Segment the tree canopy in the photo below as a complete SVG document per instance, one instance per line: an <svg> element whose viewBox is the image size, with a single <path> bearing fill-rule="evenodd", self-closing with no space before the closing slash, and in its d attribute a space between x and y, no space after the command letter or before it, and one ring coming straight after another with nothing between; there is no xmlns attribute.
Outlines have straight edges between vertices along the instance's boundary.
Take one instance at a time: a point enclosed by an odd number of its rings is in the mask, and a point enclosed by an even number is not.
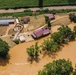
<svg viewBox="0 0 76 75"><path fill-rule="evenodd" d="M6 57L8 54L9 48L8 44L4 41L0 39L0 57Z"/></svg>
<svg viewBox="0 0 76 75"><path fill-rule="evenodd" d="M72 22L76 22L76 16L73 12L72 14L69 14L69 18Z"/></svg>
<svg viewBox="0 0 76 75"><path fill-rule="evenodd" d="M37 42L36 41L35 45L30 46L30 48L27 48L27 51L28 55L32 58L30 59L36 58L36 60L39 55L39 47Z"/></svg>
<svg viewBox="0 0 76 75"><path fill-rule="evenodd" d="M60 32L54 32L51 36L52 39L59 44L62 43L62 42L64 38L63 34L62 36Z"/></svg>
<svg viewBox="0 0 76 75"><path fill-rule="evenodd" d="M76 68L73 73L73 75L76 75Z"/></svg>
<svg viewBox="0 0 76 75"><path fill-rule="evenodd" d="M42 44L42 49L45 50L52 52L55 52L59 49L60 45L56 42L52 40L46 39L48 40L44 40L44 42Z"/></svg>
<svg viewBox="0 0 76 75"><path fill-rule="evenodd" d="M71 75L71 73L73 69L71 61L63 59L58 59L60 60L53 61L51 64L51 62L45 65L43 69L37 73L39 74L37 75Z"/></svg>

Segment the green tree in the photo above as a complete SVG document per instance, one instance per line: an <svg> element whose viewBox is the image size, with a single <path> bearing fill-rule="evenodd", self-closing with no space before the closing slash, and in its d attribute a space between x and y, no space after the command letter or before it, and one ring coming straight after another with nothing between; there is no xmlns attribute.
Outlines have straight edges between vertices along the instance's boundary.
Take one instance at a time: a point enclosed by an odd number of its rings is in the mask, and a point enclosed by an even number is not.
<svg viewBox="0 0 76 75"><path fill-rule="evenodd" d="M39 47L37 42L35 45L34 51L35 55L36 60L38 58L39 54Z"/></svg>
<svg viewBox="0 0 76 75"><path fill-rule="evenodd" d="M47 16L45 16L45 22L48 23L49 19L49 17Z"/></svg>
<svg viewBox="0 0 76 75"><path fill-rule="evenodd" d="M55 52L59 49L60 45L56 42L52 40L46 39L48 40L44 40L44 42L42 44L42 49L45 50L52 52Z"/></svg>
<svg viewBox="0 0 76 75"><path fill-rule="evenodd" d="M50 40L48 38L46 41L45 39L41 46L42 48L42 50L47 50L47 51L51 50Z"/></svg>
<svg viewBox="0 0 76 75"><path fill-rule="evenodd" d="M49 29L51 29L51 24L49 19L47 23Z"/></svg>
<svg viewBox="0 0 76 75"><path fill-rule="evenodd" d="M76 16L73 12L72 14L69 14L69 17L71 21L76 22Z"/></svg>
<svg viewBox="0 0 76 75"><path fill-rule="evenodd" d="M58 43L52 40L50 42L51 48L51 52L57 52L59 50L60 46Z"/></svg>
<svg viewBox="0 0 76 75"><path fill-rule="evenodd" d="M9 48L8 44L4 41L0 39L0 57L4 57L3 58L7 57L9 49Z"/></svg>
<svg viewBox="0 0 76 75"><path fill-rule="evenodd" d="M76 27L75 25L73 29L74 35L76 38Z"/></svg>
<svg viewBox="0 0 76 75"><path fill-rule="evenodd" d="M69 19L72 21L74 21L75 14L73 13L71 14L69 14Z"/></svg>
<svg viewBox="0 0 76 75"><path fill-rule="evenodd" d="M51 36L51 38L55 41L53 42L58 42L56 43L61 44L64 38L63 34L62 36L60 32L54 32Z"/></svg>
<svg viewBox="0 0 76 75"><path fill-rule="evenodd" d="M62 36L63 34L65 39L67 37L71 34L72 31L70 30L72 29L67 26L62 25L59 29L58 27L58 30Z"/></svg>
<svg viewBox="0 0 76 75"><path fill-rule="evenodd" d="M73 75L76 75L76 68L73 73Z"/></svg>
<svg viewBox="0 0 76 75"><path fill-rule="evenodd" d="M76 27L75 25L73 30L76 35Z"/></svg>
<svg viewBox="0 0 76 75"><path fill-rule="evenodd" d="M75 14L74 21L76 24L76 16Z"/></svg>
<svg viewBox="0 0 76 75"><path fill-rule="evenodd" d="M35 58L37 59L39 55L39 48L38 43L34 43L36 44L29 47L31 48L27 48L27 52L29 56L31 59L31 60Z"/></svg>
<svg viewBox="0 0 76 75"><path fill-rule="evenodd" d="M63 36L65 42L65 39L69 41L74 39L74 33L70 30L72 29L67 26L62 25L60 28L58 28L59 33Z"/></svg>
<svg viewBox="0 0 76 75"><path fill-rule="evenodd" d="M34 45L33 45L31 46L29 47L31 48L27 48L27 52L31 59L35 58L34 57Z"/></svg>
<svg viewBox="0 0 76 75"><path fill-rule="evenodd" d="M51 63L46 64L44 67L44 69L38 72L38 75L71 75L71 73L73 70L72 64L71 61L63 59L59 59L59 60L54 61Z"/></svg>

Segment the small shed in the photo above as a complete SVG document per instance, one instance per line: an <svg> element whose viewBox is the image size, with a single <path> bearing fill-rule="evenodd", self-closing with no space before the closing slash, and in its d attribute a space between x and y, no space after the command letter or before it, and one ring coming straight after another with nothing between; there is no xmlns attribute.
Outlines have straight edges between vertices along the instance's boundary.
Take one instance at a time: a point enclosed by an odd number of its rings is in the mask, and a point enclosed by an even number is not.
<svg viewBox="0 0 76 75"><path fill-rule="evenodd" d="M20 42L25 42L25 37L24 36L20 36Z"/></svg>
<svg viewBox="0 0 76 75"><path fill-rule="evenodd" d="M27 24L30 20L30 18L28 17L22 17L21 20L24 24Z"/></svg>
<svg viewBox="0 0 76 75"><path fill-rule="evenodd" d="M55 18L54 14L46 14L44 15L50 18L48 19L52 19L50 20L54 19L55 19Z"/></svg>
<svg viewBox="0 0 76 75"><path fill-rule="evenodd" d="M15 20L15 24L20 24L19 20L16 18Z"/></svg>

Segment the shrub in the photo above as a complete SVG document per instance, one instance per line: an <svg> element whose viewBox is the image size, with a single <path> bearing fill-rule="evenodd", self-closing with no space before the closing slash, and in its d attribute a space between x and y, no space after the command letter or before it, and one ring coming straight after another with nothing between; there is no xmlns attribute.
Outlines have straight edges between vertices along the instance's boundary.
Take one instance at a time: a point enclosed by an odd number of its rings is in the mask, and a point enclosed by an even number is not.
<svg viewBox="0 0 76 75"><path fill-rule="evenodd" d="M48 16L45 16L45 21L47 24L49 20L50 21Z"/></svg>
<svg viewBox="0 0 76 75"><path fill-rule="evenodd" d="M76 16L73 12L72 14L69 14L69 17L72 22L76 22Z"/></svg>
<svg viewBox="0 0 76 75"><path fill-rule="evenodd" d="M15 43L18 44L19 44L19 39L14 40Z"/></svg>
<svg viewBox="0 0 76 75"><path fill-rule="evenodd" d="M76 68L73 73L73 75L76 75Z"/></svg>

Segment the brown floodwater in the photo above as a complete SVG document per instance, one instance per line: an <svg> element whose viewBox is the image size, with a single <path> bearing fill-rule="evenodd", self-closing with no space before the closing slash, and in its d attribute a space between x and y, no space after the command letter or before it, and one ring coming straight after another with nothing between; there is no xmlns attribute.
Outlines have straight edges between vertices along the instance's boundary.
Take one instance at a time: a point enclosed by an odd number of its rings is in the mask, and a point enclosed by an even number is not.
<svg viewBox="0 0 76 75"><path fill-rule="evenodd" d="M0 64L0 75L37 75L38 71L43 68L43 66L49 62L53 62L51 61L58 59L63 59L63 58L71 60L73 64L74 67L76 63L76 57L75 59L76 55L76 41L68 43L69 44L65 45L64 46L61 50L61 51L54 55L48 56L47 54L46 56L40 55L39 58L38 62L34 61L33 62L32 64L29 62L27 58L28 58L28 56L26 52L26 48L30 47L32 45L36 43L34 42L38 42L40 46L40 44L44 41L43 40L47 38L49 36L42 38L36 41L29 42L20 44L15 46L16 47L11 48L9 52L10 56L10 59L4 62L5 61L1 61ZM54 26L56 27L52 27L52 33L57 31L57 28L61 26ZM69 27L71 27L73 30L73 27L76 25L74 24L70 24Z"/></svg>

